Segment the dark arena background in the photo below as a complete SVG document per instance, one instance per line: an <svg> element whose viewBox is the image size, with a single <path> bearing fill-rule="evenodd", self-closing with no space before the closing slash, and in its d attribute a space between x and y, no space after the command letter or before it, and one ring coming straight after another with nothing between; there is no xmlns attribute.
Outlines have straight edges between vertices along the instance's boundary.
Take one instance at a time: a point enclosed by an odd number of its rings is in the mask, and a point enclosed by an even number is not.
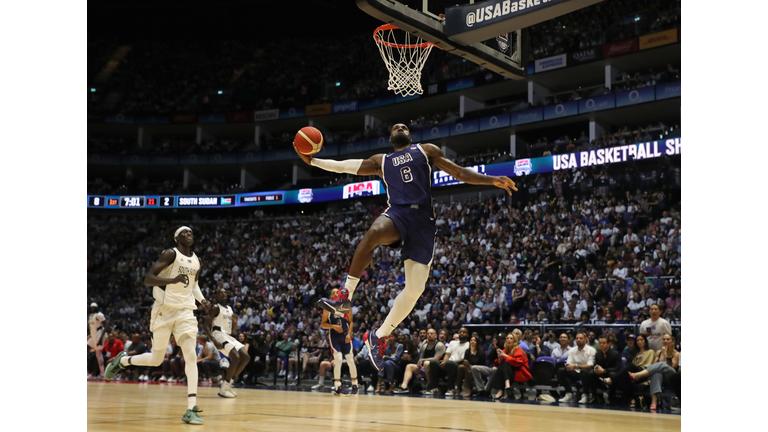
<svg viewBox="0 0 768 432"><path fill-rule="evenodd" d="M468 431L554 430L681 430L681 106L681 1L672 0L389 1L147 1L89 2L87 45L87 314L103 313L102 364L106 367L120 353L167 352L158 367L131 366L105 381L95 350L87 345L88 431L186 430L187 368L179 345L154 346L150 324L154 297L143 278L164 249L174 248L174 232L183 225L195 232L191 249L202 261L198 287L209 302L223 288L250 361L232 383L238 397L219 397L231 361L203 338L196 343L199 415L212 430L445 430ZM365 356L365 334L383 322L406 283L401 248L379 246L352 297L352 345L357 365L359 395L335 396L333 358L317 301L343 286L356 248L375 219L387 209L388 189L381 177L338 174L304 164L291 145L298 130L310 125L325 138L318 158L346 160L393 152L389 131L397 122L407 125L414 143L434 143L451 161L485 175L510 177L519 189L510 195L498 187L468 185L433 166L430 177L437 234L428 281L414 309L393 333L389 368L377 373ZM390 74L372 33L385 22L435 45L416 79L422 91L405 96L387 88ZM529 378L496 386L494 359L511 331L518 334ZM483 357L434 358L425 369L420 345L463 346L462 327ZM568 378L581 339L602 359ZM645 378L629 378L658 362L671 366ZM199 304L195 312L201 337L207 313ZM349 367L342 367L342 389L352 388ZM613 354L616 367L606 371L605 360Z"/></svg>

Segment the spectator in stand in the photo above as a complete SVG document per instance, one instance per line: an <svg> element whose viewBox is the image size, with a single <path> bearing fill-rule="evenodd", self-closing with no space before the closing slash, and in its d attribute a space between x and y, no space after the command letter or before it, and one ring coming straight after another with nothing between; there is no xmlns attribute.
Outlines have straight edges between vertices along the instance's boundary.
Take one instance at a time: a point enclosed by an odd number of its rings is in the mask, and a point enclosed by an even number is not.
<svg viewBox="0 0 768 432"><path fill-rule="evenodd" d="M470 339L469 343L470 347L465 351L463 361L457 371L456 388L455 395L462 395L462 388L466 391L462 396L469 397L472 393L474 380L471 371L472 367L480 365L485 366L486 362L486 358L480 338L476 333ZM476 389L479 391L483 389Z"/></svg>
<svg viewBox="0 0 768 432"><path fill-rule="evenodd" d="M201 382L206 383L211 383L215 373L220 376L220 364L221 358L219 352L212 341L209 341L205 335L198 335L198 341L202 346L197 359L198 367L200 372Z"/></svg>
<svg viewBox="0 0 768 432"><path fill-rule="evenodd" d="M572 402L574 399L572 382L582 378L581 372L584 370L592 370L595 360L596 350L587 344L587 336L583 331L576 334L576 348L569 351L565 367L557 371L557 378L559 385L565 387L565 396L558 401L561 402ZM579 403L582 404L587 403L587 395L583 393Z"/></svg>
<svg viewBox="0 0 768 432"><path fill-rule="evenodd" d="M678 369L680 353L675 348L675 338L669 334L663 335L663 348L657 352L655 362L648 366L643 370L636 373L629 373L630 379L634 382L639 382L650 377L650 387L652 401L650 407L651 411L656 411L658 402L658 395L662 390L662 384L672 385Z"/></svg>
<svg viewBox="0 0 768 432"><path fill-rule="evenodd" d="M388 394L392 393L396 385L395 378L400 367L399 363L404 350L404 346L397 341L399 332L396 329L388 340L387 346L384 355L384 360L383 369L379 370L378 375L378 382L374 393L379 393L383 392ZM385 380L388 384L385 390L382 390L382 384Z"/></svg>
<svg viewBox="0 0 768 432"><path fill-rule="evenodd" d="M663 343L663 334L672 334L672 329L670 323L665 319L660 317L660 310L659 305L655 304L650 307L650 319L644 320L640 326L640 332L648 338L649 348L655 351L661 350Z"/></svg>
<svg viewBox="0 0 768 432"><path fill-rule="evenodd" d="M513 333L509 333L506 338L505 344L503 349L497 349L497 359L493 362L496 369L492 374L489 382L491 389L497 389L497 393L493 395L493 399L515 399L511 385L512 382L528 382L532 377L529 370L527 354L518 346L518 335Z"/></svg>
<svg viewBox="0 0 768 432"><path fill-rule="evenodd" d="M131 337L131 345L127 347L129 356L139 355L149 351L148 347L141 339L140 334L134 333ZM123 379L127 381L144 381L144 373L145 369L142 369L138 366L129 366L123 374Z"/></svg>
<svg viewBox="0 0 768 432"><path fill-rule="evenodd" d="M588 395L587 403L593 403L598 390L604 387L602 381L598 378L609 376L619 371L622 366L620 354L616 350L612 349L608 336L604 334L599 337L599 350L596 351L595 360L595 367L591 370L584 370L582 379L583 393Z"/></svg>
<svg viewBox="0 0 768 432"><path fill-rule="evenodd" d="M437 334L435 330L431 328L427 330L426 339L421 342L418 351L418 359L416 364L410 364L405 368L404 377L402 384L394 390L394 393L407 393L409 384L414 375L419 375L426 372L432 362L437 363L439 358L442 358L445 351L445 346L437 340Z"/></svg>
<svg viewBox="0 0 768 432"><path fill-rule="evenodd" d="M537 334L532 335L532 341L530 354L533 356L534 360L540 357L551 357L551 351L548 345L541 342L540 336Z"/></svg>
<svg viewBox="0 0 768 432"><path fill-rule="evenodd" d="M559 346L555 347L552 351L552 356L555 360L559 362L561 358L568 358L569 352L572 347L572 339L568 333L561 333L559 337Z"/></svg>
<svg viewBox="0 0 768 432"><path fill-rule="evenodd" d="M458 336L458 340L451 341L446 348L445 354L437 365L431 365L429 383L432 387L429 389L434 396L440 394L440 390L437 384L441 375L447 376L448 386L448 396L457 396L461 393L455 390L456 376L458 370L459 364L463 362L465 352L470 348L468 328L462 327L459 331Z"/></svg>
<svg viewBox="0 0 768 432"><path fill-rule="evenodd" d="M634 390L630 373L639 372L654 362L655 355L654 351L648 348L648 339L642 334L638 334L636 338L636 342L632 359L616 373L608 377L603 379L604 383L609 386L612 386L612 390L621 389L622 399L620 404L625 405L627 401L631 399L630 408L635 406Z"/></svg>

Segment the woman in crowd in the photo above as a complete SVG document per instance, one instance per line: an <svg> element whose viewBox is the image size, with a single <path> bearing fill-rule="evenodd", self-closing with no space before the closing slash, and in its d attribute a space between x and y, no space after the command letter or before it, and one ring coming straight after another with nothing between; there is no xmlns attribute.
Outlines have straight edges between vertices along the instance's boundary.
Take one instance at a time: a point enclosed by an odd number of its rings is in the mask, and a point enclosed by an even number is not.
<svg viewBox="0 0 768 432"><path fill-rule="evenodd" d="M663 347L656 355L656 361L642 370L636 373L629 373L630 379L634 382L639 382L650 377L651 404L650 409L656 411L658 400L658 394L661 393L663 383L671 386L672 378L677 374L680 354L675 348L676 339L670 334L663 335Z"/></svg>
<svg viewBox="0 0 768 432"><path fill-rule="evenodd" d="M528 358L524 351L519 347L519 341L517 336L513 333L508 333L503 350L497 348L497 353L498 357L494 363L495 370L490 378L491 388L499 390L493 396L494 399L514 399L514 394L512 393L511 382L526 382L532 378L528 366Z"/></svg>
<svg viewBox="0 0 768 432"><path fill-rule="evenodd" d="M463 362L458 368L457 373L455 394L460 396L462 388L462 383L466 392L464 396L469 397L471 395L473 384L473 377L471 371L471 367L477 365L485 366L486 364L485 355L480 338L476 333L470 339L470 348L465 351ZM483 389L478 389L479 391Z"/></svg>
<svg viewBox="0 0 768 432"><path fill-rule="evenodd" d="M318 331L314 331L306 346L301 349L306 348L306 353L304 353L302 359L303 363L302 368L303 373L307 374L305 378L311 378L312 374L309 370L313 371L317 374L318 367L322 350L321 348L326 346L323 339Z"/></svg>
<svg viewBox="0 0 768 432"><path fill-rule="evenodd" d="M655 351L649 348L646 336L642 334L637 334L633 357L630 362L629 358L627 364L614 374L607 378L603 379L604 383L611 387L612 395L617 388L622 391L623 400L625 401L631 397L631 402L630 407L635 407L635 400L633 396L633 389L631 373L640 372L653 363L655 358Z"/></svg>
<svg viewBox="0 0 768 432"><path fill-rule="evenodd" d="M282 339L275 344L276 351L277 357L277 373L279 377L285 376L288 360L289 355L293 349L293 343L289 337L290 335L288 331L284 331L282 337Z"/></svg>

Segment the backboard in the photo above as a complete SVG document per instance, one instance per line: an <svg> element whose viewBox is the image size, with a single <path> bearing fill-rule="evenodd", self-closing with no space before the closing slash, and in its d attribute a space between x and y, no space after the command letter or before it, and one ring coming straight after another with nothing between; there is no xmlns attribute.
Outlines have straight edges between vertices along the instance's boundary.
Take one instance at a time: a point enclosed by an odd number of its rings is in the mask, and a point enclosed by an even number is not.
<svg viewBox="0 0 768 432"><path fill-rule="evenodd" d="M530 26L599 2L603 0L488 0L477 3L473 0L356 0L358 8L381 21L395 26L434 44L443 50L464 58L508 78L522 80L525 76L525 58L523 54L523 29Z"/></svg>

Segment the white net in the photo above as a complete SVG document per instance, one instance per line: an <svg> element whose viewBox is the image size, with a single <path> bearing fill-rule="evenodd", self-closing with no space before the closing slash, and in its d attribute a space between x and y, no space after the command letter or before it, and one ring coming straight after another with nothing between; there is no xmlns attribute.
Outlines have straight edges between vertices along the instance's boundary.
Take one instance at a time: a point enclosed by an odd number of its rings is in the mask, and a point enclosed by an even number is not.
<svg viewBox="0 0 768 432"><path fill-rule="evenodd" d="M425 42L420 38L390 25L378 27L374 36L381 55L389 72L388 89L402 96L409 96L423 93L421 82L421 72L433 46L431 43Z"/></svg>

